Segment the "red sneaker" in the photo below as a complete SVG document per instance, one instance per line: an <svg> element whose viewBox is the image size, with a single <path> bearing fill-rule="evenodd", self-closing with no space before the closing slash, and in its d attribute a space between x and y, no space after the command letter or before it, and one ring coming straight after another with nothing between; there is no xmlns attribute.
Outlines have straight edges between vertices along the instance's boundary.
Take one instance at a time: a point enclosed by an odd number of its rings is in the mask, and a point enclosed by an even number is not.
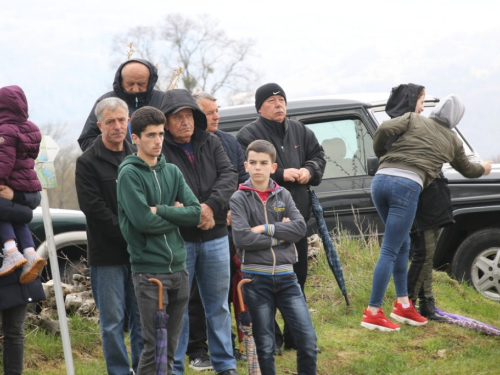
<svg viewBox="0 0 500 375"><path fill-rule="evenodd" d="M361 326L370 330L378 329L382 331L399 331L400 327L389 320L384 314L381 307L377 314L373 314L372 312L367 309L363 309L363 316Z"/></svg>
<svg viewBox="0 0 500 375"><path fill-rule="evenodd" d="M418 326L424 325L427 323L427 319L419 314L414 307L411 300L409 300L410 306L407 308L403 308L402 304L395 301L394 304L394 308L389 316L399 322L404 323L408 323L409 325Z"/></svg>

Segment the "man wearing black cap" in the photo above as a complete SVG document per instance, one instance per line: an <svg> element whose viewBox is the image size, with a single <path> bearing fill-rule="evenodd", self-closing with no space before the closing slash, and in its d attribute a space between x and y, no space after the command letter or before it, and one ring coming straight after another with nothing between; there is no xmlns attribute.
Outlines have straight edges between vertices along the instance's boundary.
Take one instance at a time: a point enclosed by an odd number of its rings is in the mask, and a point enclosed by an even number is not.
<svg viewBox="0 0 500 375"><path fill-rule="evenodd" d="M206 315L209 351L211 363L215 372L220 375L238 375L231 339L231 317L227 298L229 289L230 267L228 232L226 223L228 202L237 185L238 174L228 158L218 137L207 132L207 119L190 93L184 89L173 89L166 92L161 108L167 119L162 151L167 162L177 165L183 174L188 185L199 200L202 208L200 224L194 227L180 227L180 232L185 242L187 253L186 265L189 275L189 284L191 288L195 274ZM182 330L174 362L174 374L184 374L184 358L188 344L189 328L188 308L186 309Z"/></svg>
<svg viewBox="0 0 500 375"><path fill-rule="evenodd" d="M286 114L286 95L283 89L276 83L268 83L258 88L255 94L255 102L256 110L260 115L258 119L242 128L237 134L237 138L244 149L253 141L257 139L263 139L272 143L277 150L276 161L278 167L271 178L290 192L297 207L307 222L310 216L310 203L307 189L308 185L318 186L321 182L326 163L323 151L314 133L308 128L298 121L287 119ZM298 262L294 264L294 270L303 292L307 276L307 247L307 235L295 244L298 254ZM293 348L293 342L285 326L285 348Z"/></svg>
<svg viewBox="0 0 500 375"><path fill-rule="evenodd" d="M92 145L94 141L101 133L97 123L97 118L95 115L95 109L97 105L102 99L110 97L118 97L126 102L129 110L128 116L131 117L135 110L147 105L160 108L165 92L154 89L158 79L158 69L150 62L143 59L130 59L121 64L117 70L113 83L113 90L104 94L98 98L88 117L81 134L78 140L81 150L84 151ZM130 123L126 135L126 140L131 143Z"/></svg>

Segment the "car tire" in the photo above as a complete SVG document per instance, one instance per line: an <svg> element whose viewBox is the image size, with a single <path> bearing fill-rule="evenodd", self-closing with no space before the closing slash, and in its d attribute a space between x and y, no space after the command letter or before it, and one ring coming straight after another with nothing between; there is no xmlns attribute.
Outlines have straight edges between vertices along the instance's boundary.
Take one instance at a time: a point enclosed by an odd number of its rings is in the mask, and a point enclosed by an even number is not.
<svg viewBox="0 0 500 375"><path fill-rule="evenodd" d="M452 266L452 273L457 280L465 280L484 296L495 301L500 301L500 228L487 228L475 232L468 236L460 245L453 259Z"/></svg>

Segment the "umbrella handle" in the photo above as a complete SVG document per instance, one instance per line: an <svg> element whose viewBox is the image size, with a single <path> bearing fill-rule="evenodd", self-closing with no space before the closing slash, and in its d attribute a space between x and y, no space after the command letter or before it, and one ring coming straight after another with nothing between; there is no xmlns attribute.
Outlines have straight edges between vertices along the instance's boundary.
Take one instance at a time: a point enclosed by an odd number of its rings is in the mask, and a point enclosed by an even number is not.
<svg viewBox="0 0 500 375"><path fill-rule="evenodd" d="M242 291L242 285L246 283L253 281L251 280L253 279L243 279L238 283L237 288L239 301L242 311L246 311L245 309L245 305L243 300Z"/></svg>
<svg viewBox="0 0 500 375"><path fill-rule="evenodd" d="M162 310L163 308L163 286L160 280L159 280L155 278L151 278L147 280L156 284L158 284L157 285L159 289L159 295L158 310Z"/></svg>

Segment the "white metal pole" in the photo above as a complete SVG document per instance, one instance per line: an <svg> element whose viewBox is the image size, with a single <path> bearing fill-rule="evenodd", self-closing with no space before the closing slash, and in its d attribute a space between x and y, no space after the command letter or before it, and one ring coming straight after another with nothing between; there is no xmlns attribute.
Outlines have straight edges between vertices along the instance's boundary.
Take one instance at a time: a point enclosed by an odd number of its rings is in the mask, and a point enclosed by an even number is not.
<svg viewBox="0 0 500 375"><path fill-rule="evenodd" d="M68 375L74 375L74 369L69 332L61 281L58 263L55 243L52 222L50 213L47 189L43 188L41 193L42 195L42 201L41 199L43 220L46 237L46 241L48 248L48 253L54 286L54 290L60 327L63 349L65 358L66 370Z"/></svg>

